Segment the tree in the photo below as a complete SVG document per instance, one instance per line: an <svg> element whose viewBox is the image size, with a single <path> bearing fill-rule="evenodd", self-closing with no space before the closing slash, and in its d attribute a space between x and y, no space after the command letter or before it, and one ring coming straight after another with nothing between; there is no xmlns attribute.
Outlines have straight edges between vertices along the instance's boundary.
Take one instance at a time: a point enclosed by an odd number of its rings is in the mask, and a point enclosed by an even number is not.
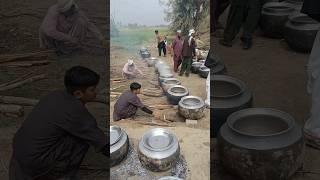
<svg viewBox="0 0 320 180"><path fill-rule="evenodd" d="M189 29L193 28L197 31L201 22L209 13L209 0L159 0L160 3L165 5L169 8L165 11L166 15L166 21L171 22L170 25L171 30L175 31L179 29L181 29L183 33L184 34L188 33Z"/></svg>

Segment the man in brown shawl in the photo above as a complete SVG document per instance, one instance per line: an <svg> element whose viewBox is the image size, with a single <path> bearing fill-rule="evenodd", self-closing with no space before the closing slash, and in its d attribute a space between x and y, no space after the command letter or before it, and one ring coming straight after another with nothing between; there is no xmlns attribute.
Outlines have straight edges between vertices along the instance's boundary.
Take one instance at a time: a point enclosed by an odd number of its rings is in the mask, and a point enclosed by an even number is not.
<svg viewBox="0 0 320 180"><path fill-rule="evenodd" d="M100 43L104 46L106 45L106 42L96 26L92 23L89 20L84 14L78 7L73 0L58 0L56 4L50 7L41 25L39 34L40 38L40 47L42 48L49 49L53 48L58 52L64 54L69 53L75 50L85 47L86 44L83 42L88 42L89 38L92 37L94 38L95 44Z"/></svg>

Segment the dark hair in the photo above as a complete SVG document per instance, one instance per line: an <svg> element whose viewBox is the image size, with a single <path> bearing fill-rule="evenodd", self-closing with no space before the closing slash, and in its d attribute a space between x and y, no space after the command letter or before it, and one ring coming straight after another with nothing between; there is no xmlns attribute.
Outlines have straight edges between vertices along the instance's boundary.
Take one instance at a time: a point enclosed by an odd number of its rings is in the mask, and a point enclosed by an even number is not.
<svg viewBox="0 0 320 180"><path fill-rule="evenodd" d="M131 91L141 89L141 85L139 83L133 82L130 86Z"/></svg>
<svg viewBox="0 0 320 180"><path fill-rule="evenodd" d="M91 86L95 86L99 83L100 77L97 73L85 67L79 66L74 66L66 71L65 75L64 80L65 87L68 92L72 94L74 91L79 90L84 90Z"/></svg>
<svg viewBox="0 0 320 180"><path fill-rule="evenodd" d="M155 33L158 33L158 30L155 30Z"/></svg>

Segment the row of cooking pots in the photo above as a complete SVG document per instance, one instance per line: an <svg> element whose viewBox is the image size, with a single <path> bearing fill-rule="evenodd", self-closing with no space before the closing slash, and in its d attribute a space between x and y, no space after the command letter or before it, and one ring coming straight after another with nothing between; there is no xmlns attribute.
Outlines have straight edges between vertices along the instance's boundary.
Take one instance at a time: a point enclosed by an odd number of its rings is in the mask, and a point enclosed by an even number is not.
<svg viewBox="0 0 320 180"><path fill-rule="evenodd" d="M262 30L267 37L276 38L284 38L290 47L295 50L301 52L310 52L312 48L315 37L320 28L320 23L314 20L308 16L300 13L302 5L302 1L287 0L282 2L269 2L265 4L262 9L261 17L260 26Z"/></svg>
<svg viewBox="0 0 320 180"><path fill-rule="evenodd" d="M138 153L138 157L142 165L146 168L152 171L158 172L167 170L171 168L175 165L180 154L180 149L179 142L176 137L173 133L166 129L160 128L153 128L146 132L139 141L138 148L137 146ZM120 164L128 154L129 146L129 139L128 135L125 130L118 126L110 126L110 162L111 166L114 166Z"/></svg>
<svg viewBox="0 0 320 180"><path fill-rule="evenodd" d="M159 82L164 92L167 97L169 103L173 105L178 105L178 110L179 112L184 118L189 119L200 119L204 116L204 112L205 106L204 102L200 97L194 96L189 96L189 92L187 88L181 85L181 83L178 79L174 78L172 72L171 74L171 69L166 62L159 60L156 61L154 65L155 67L155 71L158 73L159 77Z"/></svg>
<svg viewBox="0 0 320 180"><path fill-rule="evenodd" d="M211 96L211 122L213 125L213 131L211 131L211 138L217 137L217 142L218 152L222 165L228 170L243 179L262 180L276 180L287 179L293 175L302 165L303 160L304 144L301 128L297 125L292 117L286 113L275 109L265 108L252 108L252 101L253 99L252 92L242 80L226 75L214 75L210 83L214 90Z"/></svg>

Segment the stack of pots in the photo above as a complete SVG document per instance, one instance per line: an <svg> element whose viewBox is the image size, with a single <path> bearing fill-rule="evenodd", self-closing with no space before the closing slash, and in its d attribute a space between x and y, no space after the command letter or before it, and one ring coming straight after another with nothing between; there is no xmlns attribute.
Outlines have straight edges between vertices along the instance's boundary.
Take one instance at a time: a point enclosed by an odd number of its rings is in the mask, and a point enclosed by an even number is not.
<svg viewBox="0 0 320 180"><path fill-rule="evenodd" d="M290 4L281 2L271 2L265 4L262 9L261 17L260 22L260 26L262 30L267 37L276 38L282 38L283 36L284 26L288 19L288 16L294 12L294 8Z"/></svg>
<svg viewBox="0 0 320 180"><path fill-rule="evenodd" d="M289 21L286 23L285 28L285 38L289 46L293 49L299 52L310 52L313 46L314 38L315 40L316 35L320 28L320 23L319 23L308 16L304 14L298 13L290 16L289 17Z"/></svg>
<svg viewBox="0 0 320 180"><path fill-rule="evenodd" d="M252 106L252 93L247 87L245 83L240 80L230 76L224 75L215 75L210 81L210 86L214 88L214 92L210 94L210 98L211 104L210 102L211 109L210 118L212 122L213 126L213 131L211 131L211 137L217 137L219 131L221 126L225 123L229 115L233 113L242 109L249 108Z"/></svg>
<svg viewBox="0 0 320 180"><path fill-rule="evenodd" d="M169 131L165 129L161 128L154 128L145 133L139 142L138 149L138 156L140 161L143 166L152 171L158 172L167 170L171 168L175 165L180 154L180 148L179 143L175 135Z"/></svg>

